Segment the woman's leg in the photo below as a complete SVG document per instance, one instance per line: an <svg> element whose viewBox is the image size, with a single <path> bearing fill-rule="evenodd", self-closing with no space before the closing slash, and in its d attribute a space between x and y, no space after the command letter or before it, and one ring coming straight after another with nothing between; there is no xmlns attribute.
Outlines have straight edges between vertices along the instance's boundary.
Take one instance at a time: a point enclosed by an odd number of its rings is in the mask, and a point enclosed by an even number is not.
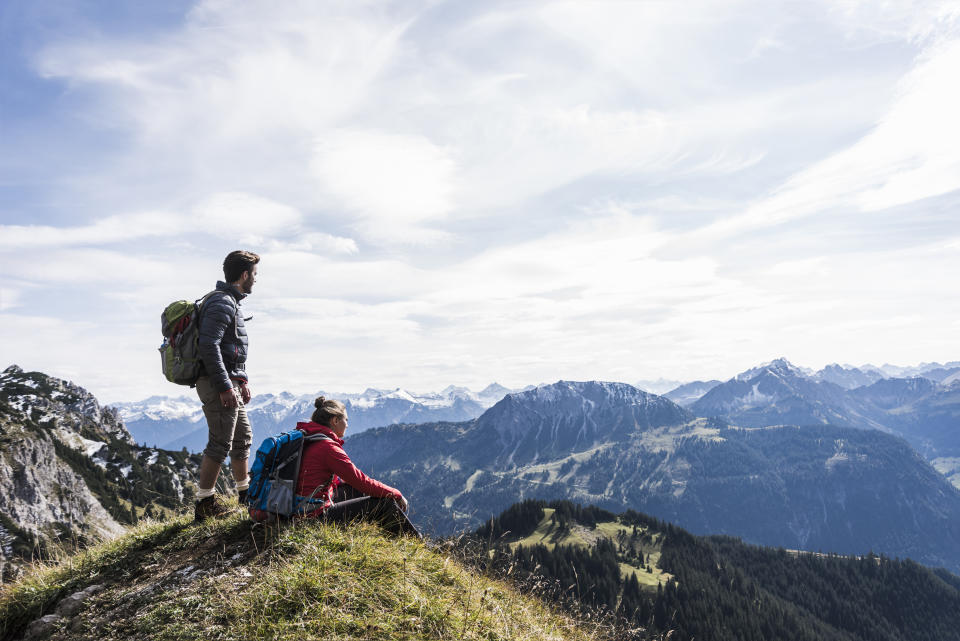
<svg viewBox="0 0 960 641"><path fill-rule="evenodd" d="M394 500L389 498L377 498L364 495L357 498L348 499L333 504L324 511L324 520L347 524L359 519L367 520L378 523L391 533L396 535L409 534L423 538Z"/></svg>
<svg viewBox="0 0 960 641"><path fill-rule="evenodd" d="M367 496L346 483L341 482L336 488L332 501L336 503L351 499Z"/></svg>

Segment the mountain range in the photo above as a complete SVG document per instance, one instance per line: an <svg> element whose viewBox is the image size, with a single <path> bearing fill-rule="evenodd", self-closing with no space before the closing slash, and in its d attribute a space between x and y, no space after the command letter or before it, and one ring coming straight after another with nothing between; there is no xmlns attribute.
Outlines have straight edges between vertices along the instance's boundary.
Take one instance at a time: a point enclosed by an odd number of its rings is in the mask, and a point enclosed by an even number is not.
<svg viewBox="0 0 960 641"><path fill-rule="evenodd" d="M476 524L522 498L567 499L612 510L635 509L675 523L696 533L734 535L757 544L862 555L872 550L954 569L960 568L960 492L900 438L887 432L826 425L740 427L718 418L703 418L669 400L621 383L563 381L505 397L474 421L382 427L348 437L346 448L361 468L406 492L416 509L415 519L432 531L449 532Z"/></svg>
<svg viewBox="0 0 960 641"><path fill-rule="evenodd" d="M399 423L415 423L441 421L463 421L475 418L509 393L533 389L532 385L517 391L494 383L479 392L452 385L439 392L417 393L398 388L388 390L370 388L359 394L318 392L314 394L296 395L286 392L263 394L253 397L248 407L256 444L267 436L290 428L313 413L313 399L320 394L345 401L351 418L351 431L355 434L368 429ZM153 396L139 401L114 403L130 432L138 443L179 450L185 447L192 452L201 452L206 443L206 428L199 402L193 393L177 396ZM885 364L881 366L865 365L858 368L850 365L831 364L818 371L789 365L795 376L813 383L830 383L848 391L886 379L921 376L946 387L960 379L960 362L943 363L928 363L907 367ZM717 380L682 382L661 378L654 380L638 381L634 386L650 393L662 395L682 406L688 407L725 382ZM884 429L887 424L847 418L840 411L837 415L839 424ZM786 360L780 359L744 372L731 380L743 380L745 376L754 377ZM921 440L911 440L913 444L932 459L939 457ZM701 415L712 415L714 408L697 408ZM805 423L813 415L798 413ZM772 424L767 418L760 418L759 423ZM815 415L811 422L822 422Z"/></svg>
<svg viewBox="0 0 960 641"><path fill-rule="evenodd" d="M784 359L779 359L747 371L712 388L687 407L699 416L721 417L725 420L746 427L762 427L780 424L826 424L884 431L903 437L936 467L960 485L960 381L957 377L960 370L952 363L927 369L924 376L881 378L857 387L846 387L833 382L842 379L834 368L829 377L822 375L824 370L812 376ZM863 371L847 369L848 381L859 380Z"/></svg>
<svg viewBox="0 0 960 641"><path fill-rule="evenodd" d="M449 386L439 393L412 393L399 388L392 390L369 389L359 394L318 392L306 395L294 395L288 392L255 395L246 407L253 429L253 442L257 444L270 435L293 428L298 421L308 420L314 409L314 399L321 395L343 401L350 417L351 431L356 433L375 427L401 423L468 420L476 417L513 390L493 383L477 394L465 387ZM174 397L155 396L139 401L114 404L131 434L137 442L175 450L202 451L207 441L207 428L199 400L194 395Z"/></svg>
<svg viewBox="0 0 960 641"><path fill-rule="evenodd" d="M687 407L623 383L564 381L506 395L472 419L398 423L348 434L347 449L362 469L404 490L414 506L414 520L430 532L443 534L475 526L486 518L523 498L568 499L616 510L636 508L700 534L727 534L765 545L856 554L875 551L954 569L960 567L960 493L903 439L927 445L941 463L954 453L957 382L950 382L950 367L939 367L941 380L884 378L849 390L779 359L714 386ZM192 499L196 454L137 445L118 410L101 407L94 397L75 384L11 366L0 375L0 543L4 557L33 555L58 541L110 536L143 516L178 511ZM397 392L367 394L348 399L352 420L365 409L405 408L411 420L432 409L450 411L465 392L453 389L426 400ZM261 395L250 407L262 424L278 431L309 415L313 397ZM154 399L140 408L127 407L134 420L150 418L158 403ZM195 404L165 401L171 415ZM492 388L485 401L505 390Z"/></svg>
<svg viewBox="0 0 960 641"><path fill-rule="evenodd" d="M830 364L818 371L792 365L786 359L781 358L748 370L736 376L733 380L741 380L754 377L765 369L784 363L797 375L815 382L828 382L848 390L870 385L882 379L910 378L923 377L947 386L960 379L960 361L949 362L945 364L935 363L923 363L917 366L905 367L886 364L880 367L869 365L857 367L850 365ZM640 382L636 386L647 391L663 395L684 406L690 405L715 387L724 383L718 380L701 381L699 380L681 384L667 390L659 390L646 386L646 382Z"/></svg>

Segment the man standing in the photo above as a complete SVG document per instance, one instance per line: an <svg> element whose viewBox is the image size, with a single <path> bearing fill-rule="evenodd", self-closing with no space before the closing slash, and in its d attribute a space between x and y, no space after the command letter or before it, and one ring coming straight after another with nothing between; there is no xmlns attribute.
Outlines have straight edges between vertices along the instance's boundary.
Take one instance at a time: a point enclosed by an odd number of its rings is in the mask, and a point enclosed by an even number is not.
<svg viewBox="0 0 960 641"><path fill-rule="evenodd" d="M229 253L223 264L225 280L217 282L215 291L210 294L202 306L199 324L199 352L203 366L196 387L209 428L208 442L203 454L198 477L199 489L195 506L195 520L201 521L209 517L219 517L231 512L235 507L217 495L214 488L223 462L229 453L233 475L242 503L249 485L247 466L252 434L245 407L251 398L245 366L248 342L240 302L250 293L256 281L259 255L240 250Z"/></svg>

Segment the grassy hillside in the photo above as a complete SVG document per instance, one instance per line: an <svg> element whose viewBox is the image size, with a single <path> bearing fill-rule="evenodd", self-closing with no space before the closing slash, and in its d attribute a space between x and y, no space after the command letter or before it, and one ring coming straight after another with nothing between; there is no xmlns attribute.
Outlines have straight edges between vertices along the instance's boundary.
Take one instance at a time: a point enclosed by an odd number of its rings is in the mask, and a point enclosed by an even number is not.
<svg viewBox="0 0 960 641"><path fill-rule="evenodd" d="M0 639L18 639L37 618L59 612L67 615L50 623L50 639L419 639L583 640L600 639L602 631L557 613L537 600L520 594L511 586L465 567L450 554L414 540L387 538L376 527L362 524L347 529L310 521L277 527L256 526L239 514L215 523L194 524L186 518L142 525L120 538L38 569L0 591ZM74 615L70 613L71 594L89 595Z"/></svg>
<svg viewBox="0 0 960 641"><path fill-rule="evenodd" d="M659 584L668 582L673 577L658 566L664 535L660 532L653 531L647 526L634 527L624 525L620 520L594 523L590 527L574 522L566 525L554 517L556 510L551 507L543 507L544 515L532 533L509 543L510 550L515 550L519 546L530 547L543 544L549 551L559 546L569 546L594 547L600 539L620 542L632 539L635 543L636 552L642 554L645 562L640 562L637 555L622 556L619 561L621 579L627 579L634 574L641 586L655 590ZM640 537L634 536L634 532L640 533Z"/></svg>

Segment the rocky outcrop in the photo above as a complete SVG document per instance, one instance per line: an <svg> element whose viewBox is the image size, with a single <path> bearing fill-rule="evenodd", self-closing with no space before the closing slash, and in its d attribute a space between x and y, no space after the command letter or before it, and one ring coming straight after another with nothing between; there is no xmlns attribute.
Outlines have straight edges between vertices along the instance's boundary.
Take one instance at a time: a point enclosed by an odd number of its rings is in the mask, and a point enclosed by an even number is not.
<svg viewBox="0 0 960 641"><path fill-rule="evenodd" d="M123 423L117 409L101 406L95 397L83 388L73 383L37 372L25 372L14 364L0 373L0 402L5 402L8 407L22 414L21 420L49 425L79 434L86 432L103 440L116 439L132 446L135 442Z"/></svg>
<svg viewBox="0 0 960 641"><path fill-rule="evenodd" d="M137 446L116 410L102 407L94 396L76 384L35 372L26 372L14 365L0 373L0 552L0 579L24 559L46 556L52 547L77 545L115 536L142 517L177 511L193 497L193 474L199 462L197 456Z"/></svg>
<svg viewBox="0 0 960 641"><path fill-rule="evenodd" d="M57 538L66 533L80 533L89 538L98 539L118 535L124 528L107 512L81 476L59 458L51 438L44 435L32 435L26 430L21 430L22 439L8 444L3 454L5 464L0 467L0 512L14 521L19 529L28 532L36 541L45 538Z"/></svg>
<svg viewBox="0 0 960 641"><path fill-rule="evenodd" d="M92 596L103 589L103 585L95 584L69 595L60 601L57 605L54 612L33 621L26 629L23 637L24 641L37 641L48 638L52 632L75 616Z"/></svg>

